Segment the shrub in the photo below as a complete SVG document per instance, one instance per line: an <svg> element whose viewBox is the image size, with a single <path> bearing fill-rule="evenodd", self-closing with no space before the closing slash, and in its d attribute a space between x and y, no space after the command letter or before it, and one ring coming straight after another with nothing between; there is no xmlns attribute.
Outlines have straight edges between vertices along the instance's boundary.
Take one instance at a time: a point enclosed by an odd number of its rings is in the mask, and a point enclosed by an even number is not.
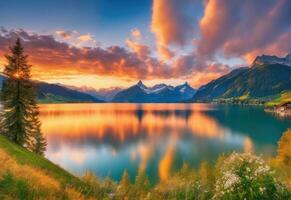
<svg viewBox="0 0 291 200"><path fill-rule="evenodd" d="M223 161L223 163L218 166L217 173L217 178L215 186L213 199L274 199L286 199L291 198L290 194L287 190L286 187L279 182L274 178L274 174L269 165L267 165L261 157L255 156L248 153L239 154L237 153L233 153Z"/></svg>
<svg viewBox="0 0 291 200"><path fill-rule="evenodd" d="M282 136L278 143L277 155L275 159L274 160L276 167L280 170L278 170L282 180L286 183L290 190L291 188L291 129L288 129Z"/></svg>

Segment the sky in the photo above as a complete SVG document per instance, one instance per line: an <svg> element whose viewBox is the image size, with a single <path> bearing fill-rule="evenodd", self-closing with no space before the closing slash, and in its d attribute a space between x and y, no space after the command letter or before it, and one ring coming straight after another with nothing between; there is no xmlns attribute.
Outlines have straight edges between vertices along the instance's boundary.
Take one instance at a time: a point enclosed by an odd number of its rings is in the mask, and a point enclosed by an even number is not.
<svg viewBox="0 0 291 200"><path fill-rule="evenodd" d="M100 0L10 0L1 2L0 11L0 67L6 63L4 55L8 53L16 38L20 38L29 57L29 62L33 65L32 69L33 79L81 87L91 87L97 89L115 87L127 87L135 83L139 80L143 80L148 86L163 82L172 85L178 85L186 81L196 88L227 73L235 68L243 66L250 66L256 56L264 54L283 56L291 52L291 0L244 0Z"/></svg>

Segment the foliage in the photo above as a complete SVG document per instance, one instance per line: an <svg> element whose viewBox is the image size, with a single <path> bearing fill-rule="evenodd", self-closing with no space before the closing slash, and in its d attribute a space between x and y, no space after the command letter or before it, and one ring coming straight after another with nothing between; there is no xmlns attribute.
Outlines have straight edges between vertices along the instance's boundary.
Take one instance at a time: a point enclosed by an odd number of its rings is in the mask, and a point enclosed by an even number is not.
<svg viewBox="0 0 291 200"><path fill-rule="evenodd" d="M117 188L116 194L116 198L119 199L126 199L131 198L131 192L133 188L131 182L130 183L130 178L128 172L125 170L119 184Z"/></svg>
<svg viewBox="0 0 291 200"><path fill-rule="evenodd" d="M203 189L200 184L197 180L197 172L193 169L190 168L189 164L185 162L182 167L181 170L172 175L169 179L169 180L159 183L155 188L150 194L151 199L197 199L203 195Z"/></svg>
<svg viewBox="0 0 291 200"><path fill-rule="evenodd" d="M63 185L57 180L46 173L45 171L33 166L29 165L24 165L19 163L11 156L6 152L0 149L0 160L1 164L0 173L0 199L9 199L9 197L13 199L44 199L49 196L60 197L66 196L66 193L62 192L62 189L68 186Z"/></svg>
<svg viewBox="0 0 291 200"><path fill-rule="evenodd" d="M5 173L0 181L0 197L1 199L5 199L11 197L17 199L32 199L32 196L30 191L29 190L27 181L26 181L23 179L15 179L15 178L9 171L5 172Z"/></svg>
<svg viewBox="0 0 291 200"><path fill-rule="evenodd" d="M260 101L265 101L268 97L276 95L280 93L285 90L290 90L290 81L291 69L288 65L274 64L264 64L266 65L253 66L249 68L240 68L236 69L225 75L219 78L208 83L200 88L194 96L192 100L201 102L205 101L222 100L230 100L232 99L236 102L243 102L245 103L249 100L254 99Z"/></svg>
<svg viewBox="0 0 291 200"><path fill-rule="evenodd" d="M26 143L28 136L29 125L30 103L32 99L33 91L32 85L29 83L30 73L30 67L27 63L27 57L28 56L24 55L23 49L20 43L20 40L17 40L15 46L11 48L11 55L5 55L8 63L4 69L4 74L8 77L4 81L2 90L1 99L3 106L3 117L1 125L2 133L6 135L10 139L18 144L23 145Z"/></svg>
<svg viewBox="0 0 291 200"><path fill-rule="evenodd" d="M237 97L234 97L230 98L224 98L214 99L213 101L214 103L223 104L229 104L246 105L262 105L264 104L264 100L259 98L243 98Z"/></svg>
<svg viewBox="0 0 291 200"><path fill-rule="evenodd" d="M278 105L282 103L289 102L291 102L291 91L285 91L280 94L275 96L272 100L268 101L265 105L267 107L272 107Z"/></svg>
<svg viewBox="0 0 291 200"><path fill-rule="evenodd" d="M278 162L282 164L282 165L289 166L291 171L291 150L291 129L288 129L282 136L279 142L278 141L278 145L277 154L278 152L277 158Z"/></svg>
<svg viewBox="0 0 291 200"><path fill-rule="evenodd" d="M88 171L80 178L75 177L46 159L10 142L2 136L0 136L0 199L99 199L126 200L146 199L150 200L179 199L192 199L197 200L222 199L290 199L290 187L288 191L285 185L290 181L290 174L281 174L277 172L290 169L290 151L291 131L287 130L284 134L279 142L278 149L278 154L274 160L275 164L272 169L263 158L249 154L234 153L220 156L213 167L204 161L198 169L191 168L189 164L185 162L180 170L170 176L168 180L162 181L155 185L150 185L149 181L144 171L140 171L136 177L134 182L130 182L130 175L125 171L120 181L115 182L107 176L104 180L100 180L93 172Z"/></svg>
<svg viewBox="0 0 291 200"><path fill-rule="evenodd" d="M42 154L46 147L46 142L42 135L40 128L40 123L38 119L38 108L36 104L36 90L34 85L30 78L30 66L27 61L27 55L24 54L24 50L19 39L17 39L16 43L11 49L11 55L6 55L7 63L4 68L4 74L7 78L4 80L1 94L1 102L3 106L3 110L1 118L1 132L5 135L12 141L20 145L24 146L38 154Z"/></svg>
<svg viewBox="0 0 291 200"><path fill-rule="evenodd" d="M277 181L273 175L274 172L271 169L269 165L267 165L261 157L255 156L248 153L239 154L237 153L233 153L226 158L221 166L219 166L215 187L213 199L286 199L291 197L284 185Z"/></svg>
<svg viewBox="0 0 291 200"><path fill-rule="evenodd" d="M275 166L279 169L280 174L283 178L282 177L283 180L289 188L290 190L291 188L291 131L289 128L282 136L279 142L278 141L277 155L274 161Z"/></svg>
<svg viewBox="0 0 291 200"><path fill-rule="evenodd" d="M47 144L46 140L43 136L41 132L41 124L38 118L39 114L38 107L36 104L36 102L35 102L33 103L32 104L32 111L30 127L31 127L29 134L29 137L27 143L28 143L27 148L33 152L34 152L38 154L43 155L46 149Z"/></svg>
<svg viewBox="0 0 291 200"><path fill-rule="evenodd" d="M291 92L287 90L278 94L269 96L259 97L250 97L248 93L242 96L238 97L225 98L221 98L213 99L213 101L212 102L220 104L230 104L249 105L263 105L266 107L272 107L276 105L278 105L282 103L289 102L291 101Z"/></svg>
<svg viewBox="0 0 291 200"><path fill-rule="evenodd" d="M73 94L75 92L76 97L70 97L65 95L66 88L62 87L64 88L64 94L57 95L52 93L44 93L40 91L43 88L37 88L39 89L39 93L41 93L42 94L38 96L37 102L40 104L48 104L65 103L85 103L98 102L102 102L101 100L95 99L92 97L86 94L80 93L82 92L72 91ZM50 85L49 85L48 87L54 87ZM77 96L78 95L80 96Z"/></svg>
<svg viewBox="0 0 291 200"><path fill-rule="evenodd" d="M144 199L147 195L150 189L150 184L149 180L147 176L143 170L139 170L137 175L135 181L133 188L133 196L138 197L140 198L138 199Z"/></svg>
<svg viewBox="0 0 291 200"><path fill-rule="evenodd" d="M74 185L80 188L83 184L79 179L73 176L69 173L63 169L46 159L41 156L35 154L35 153L31 152L20 146L16 145L13 143L9 141L4 137L0 135L0 150L3 150L10 158L14 160L21 165L25 165L33 167L39 169L45 173L46 174L60 181L62 184L67 185L67 184ZM4 156L0 155L0 162L2 166L2 170L3 168L3 160L5 160ZM8 166L9 169L12 166Z"/></svg>

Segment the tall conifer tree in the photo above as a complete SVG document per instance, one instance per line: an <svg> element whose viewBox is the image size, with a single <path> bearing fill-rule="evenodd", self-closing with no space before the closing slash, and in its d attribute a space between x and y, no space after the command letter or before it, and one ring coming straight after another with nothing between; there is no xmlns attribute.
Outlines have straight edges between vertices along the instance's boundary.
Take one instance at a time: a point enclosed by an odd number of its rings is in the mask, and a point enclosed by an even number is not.
<svg viewBox="0 0 291 200"><path fill-rule="evenodd" d="M40 123L38 119L39 111L36 102L36 90L34 84L31 80L30 71L31 66L27 63L27 54L26 56L19 38L17 40L14 46L10 48L10 55L6 55L7 63L4 67L4 74L6 78L3 83L1 97L1 102L3 107L2 111L1 130L2 134L6 135L10 140L40 154L44 152L46 146L46 142L42 135L40 128Z"/></svg>

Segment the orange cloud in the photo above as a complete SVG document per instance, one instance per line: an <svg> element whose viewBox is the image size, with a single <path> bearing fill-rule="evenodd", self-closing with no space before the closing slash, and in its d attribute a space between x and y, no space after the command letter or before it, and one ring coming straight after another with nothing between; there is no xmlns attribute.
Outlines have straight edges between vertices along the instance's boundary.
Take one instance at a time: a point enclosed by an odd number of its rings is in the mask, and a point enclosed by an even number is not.
<svg viewBox="0 0 291 200"><path fill-rule="evenodd" d="M200 56L213 57L216 53L221 52L226 56L238 56L246 58L251 63L255 57L261 54L269 54L284 55L291 52L291 45L287 45L281 41L290 42L291 20L291 1L287 0L273 1L265 1L263 3L256 1L245 1L209 0L205 2L205 9L204 14L199 24L201 35L201 37L198 43L198 52Z"/></svg>
<svg viewBox="0 0 291 200"><path fill-rule="evenodd" d="M167 46L163 45L159 45L158 47L158 51L162 59L168 60L169 59L173 58L175 56L174 52L170 50Z"/></svg>
<svg viewBox="0 0 291 200"><path fill-rule="evenodd" d="M193 87L198 88L202 85L204 85L208 83L212 80L214 80L220 77L226 73L221 73L205 72L197 72L193 74L192 79L190 82L190 83Z"/></svg>
<svg viewBox="0 0 291 200"><path fill-rule="evenodd" d="M33 73L37 72L39 76L50 74L54 76L63 75L74 75L78 74L101 75L127 77L132 79L143 78L163 77L165 73L162 64L155 59L149 56L145 59L139 57L136 53L128 52L125 48L117 46L112 46L105 49L98 47L78 47L70 45L67 43L58 41L51 35L40 35L33 33L28 33L23 30L12 30L6 34L0 35L0 56L2 56L9 51L9 46L13 44L18 36L21 38L26 52L29 56L29 60L33 66ZM138 51L140 55L145 56L149 53L147 48L144 46L139 46ZM154 73L152 70L153 65L155 65L156 69ZM88 40L87 36L81 39Z"/></svg>
<svg viewBox="0 0 291 200"><path fill-rule="evenodd" d="M188 6L191 1L187 0L183 1L177 0L153 0L153 12L152 17L151 30L155 33L158 43L165 45L172 44L176 44L182 46L186 44L188 38L192 35L193 31L193 24L192 26L193 21L189 20L189 15L185 12L185 8Z"/></svg>
<svg viewBox="0 0 291 200"><path fill-rule="evenodd" d="M183 46L187 43L188 39L192 37L193 31L193 24L194 18L189 17L189 13L185 12L185 11L191 0L186 0L182 1L178 0L154 0L153 2L151 28L152 32L155 34L157 41L158 51L163 57L168 58L173 57L173 52L170 53L169 45L174 44L174 45Z"/></svg>
<svg viewBox="0 0 291 200"><path fill-rule="evenodd" d="M131 34L134 39L139 40L142 38L142 35L139 29L136 28L131 30Z"/></svg>
<svg viewBox="0 0 291 200"><path fill-rule="evenodd" d="M58 30L54 33L57 35L61 37L66 40L67 40L71 39L73 35L73 31L66 31L62 30Z"/></svg>
<svg viewBox="0 0 291 200"><path fill-rule="evenodd" d="M149 56L150 52L150 48L147 46L133 41L128 39L127 41L126 39L126 43L129 48L140 57L143 58L147 58L145 57Z"/></svg>
<svg viewBox="0 0 291 200"><path fill-rule="evenodd" d="M173 67L172 71L175 73L180 73L185 79L189 79L191 76L191 78L190 82L192 86L197 87L198 87L209 82L210 81L215 79L229 72L231 69L228 65L224 65L219 63L214 62L212 63L207 62L199 57L194 53L187 55L178 57L173 63Z"/></svg>
<svg viewBox="0 0 291 200"><path fill-rule="evenodd" d="M86 34L82 34L75 30L57 30L56 32L55 30L54 36L58 39L62 41L68 42L70 44L74 46L95 46L97 43L92 35L93 34L88 33Z"/></svg>
<svg viewBox="0 0 291 200"><path fill-rule="evenodd" d="M150 48L146 45L141 44L137 41L131 40L126 41L127 45L131 51L119 46L112 46L107 48L95 47L79 47L63 42L56 40L53 35L41 35L34 33L29 33L21 29L6 31L5 35L0 33L0 61L4 63L3 55L9 51L9 46L14 43L17 37L21 37L26 52L29 56L29 60L33 67L32 69L33 77L39 79L49 79L53 80L70 78L70 77L86 75L91 77L96 76L119 77L127 80L146 79L150 80L157 79L169 79L173 78L177 79L182 78L188 80L196 86L200 83L204 83L219 75L227 72L228 67L222 68L217 65L210 68L206 64L199 61L194 54L179 57L171 63L166 63L159 59L150 56ZM68 38L67 33L59 32L59 34L65 34L62 36Z"/></svg>
<svg viewBox="0 0 291 200"><path fill-rule="evenodd" d="M291 34L288 32L285 33L278 37L277 41L269 45L265 48L264 49L256 48L251 51L246 53L244 56L244 57L250 65L251 64L257 56L262 54L271 55L276 55L282 57L286 56L287 53L291 51L290 47L291 41Z"/></svg>
<svg viewBox="0 0 291 200"><path fill-rule="evenodd" d="M78 38L81 42L86 42L94 40L91 34L87 33L89 34L80 35Z"/></svg>

